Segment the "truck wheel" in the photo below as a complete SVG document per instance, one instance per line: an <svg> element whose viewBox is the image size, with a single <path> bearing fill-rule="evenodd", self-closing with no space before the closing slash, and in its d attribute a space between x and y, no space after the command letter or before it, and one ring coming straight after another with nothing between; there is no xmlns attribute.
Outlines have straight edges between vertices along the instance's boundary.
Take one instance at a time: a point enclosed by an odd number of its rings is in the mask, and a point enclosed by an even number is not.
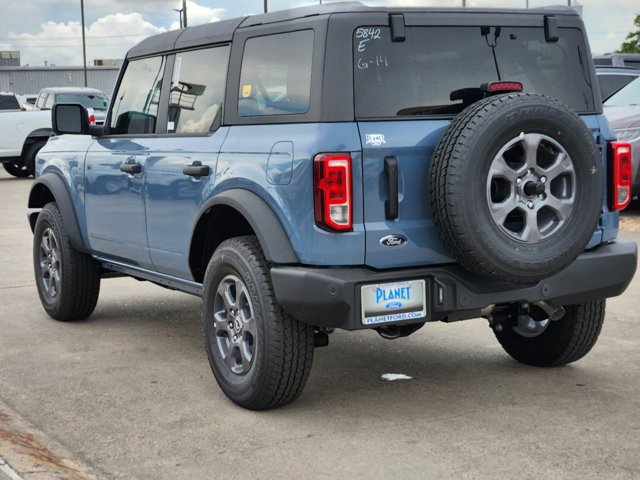
<svg viewBox="0 0 640 480"><path fill-rule="evenodd" d="M31 144L27 149L24 155L24 163L30 175L35 176L35 162L37 154L40 150L47 142L47 140L38 140Z"/></svg>
<svg viewBox="0 0 640 480"><path fill-rule="evenodd" d="M85 319L93 312L97 303L100 288L101 274L100 265L88 255L77 251L70 242L60 211L55 203L49 203L43 208L38 216L34 231L33 258L36 285L41 302L46 312L53 318L60 321L69 321Z"/></svg>
<svg viewBox="0 0 640 480"><path fill-rule="evenodd" d="M28 177L30 175L26 167L22 165L19 165L15 163L3 163L3 166L6 172L15 177L22 178Z"/></svg>
<svg viewBox="0 0 640 480"><path fill-rule="evenodd" d="M567 306L564 317L556 321L552 321L547 318L523 316L515 323L511 325L504 325L501 331L494 330L496 337L506 352L515 359L523 363L540 367L561 366L578 360L587 354L596 342L601 330L605 314L605 300L598 300L587 303Z"/></svg>
<svg viewBox="0 0 640 480"><path fill-rule="evenodd" d="M590 131L579 117L559 101L540 95L517 93L491 97L471 105L459 115L447 129L434 152L431 169L430 190L434 222L445 245L458 262L469 270L482 276L519 283L531 283L549 277L565 268L582 252L592 236L599 218L603 197L602 167L599 150Z"/></svg>
<svg viewBox="0 0 640 480"><path fill-rule="evenodd" d="M297 321L279 307L274 294L268 266L256 237L244 236L226 240L214 252L205 274L203 301L203 318L206 350L212 371L223 392L237 405L253 410L258 410L276 407L290 403L300 394L306 382L312 365L314 346L314 329Z"/></svg>

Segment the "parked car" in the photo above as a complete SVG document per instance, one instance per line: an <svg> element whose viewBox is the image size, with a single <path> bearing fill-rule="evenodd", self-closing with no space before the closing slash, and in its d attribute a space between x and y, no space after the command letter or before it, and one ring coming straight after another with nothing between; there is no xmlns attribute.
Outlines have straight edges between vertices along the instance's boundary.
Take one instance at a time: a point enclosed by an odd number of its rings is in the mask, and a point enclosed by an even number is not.
<svg viewBox="0 0 640 480"><path fill-rule="evenodd" d="M595 70L603 103L616 92L629 83L640 76L640 69L628 67L596 66Z"/></svg>
<svg viewBox="0 0 640 480"><path fill-rule="evenodd" d="M81 87L57 87L42 89L39 94L35 103L36 108L43 110L49 110L57 103L77 103L82 105L89 110L89 119L90 123L98 125L103 125L106 116L106 112L109 104L109 100L106 94L99 90L91 88Z"/></svg>
<svg viewBox="0 0 640 480"><path fill-rule="evenodd" d="M23 111L19 108L8 110L0 111L0 157L0 161L7 172L15 177L26 177L35 173L35 155L53 132L51 128L51 113L46 111Z"/></svg>
<svg viewBox="0 0 640 480"><path fill-rule="evenodd" d="M16 95L10 92L0 92L0 112L9 111L21 111L22 109Z"/></svg>
<svg viewBox="0 0 640 480"><path fill-rule="evenodd" d="M609 54L594 56L594 64L597 66L607 66L630 67L640 69L640 54L628 54L617 53L613 54Z"/></svg>
<svg viewBox="0 0 640 480"><path fill-rule="evenodd" d="M17 97L23 110L34 110L36 109L35 104L37 98L37 94L26 94L24 95L17 95Z"/></svg>
<svg viewBox="0 0 640 480"><path fill-rule="evenodd" d="M35 156L53 133L51 122L51 107L59 102L69 102L82 104L88 111L88 123L96 125L103 125L109 100L105 94L99 90L79 87L42 88L35 102L35 111L30 111L10 114L9 112L0 114L0 132L11 132L11 134L0 135L0 161L7 172L18 177L24 177L35 174ZM20 111L19 104L16 112Z"/></svg>
<svg viewBox="0 0 640 480"><path fill-rule="evenodd" d="M640 78L636 78L608 99L604 104L604 112L614 133L620 141L628 142L631 146L632 152L632 196L636 196L640 195Z"/></svg>
<svg viewBox="0 0 640 480"><path fill-rule="evenodd" d="M605 317L605 299L623 293L636 271L637 243L616 241L619 211L629 203L629 143L617 142L604 117L584 25L572 8L519 10L366 7L356 3L333 3L217 22L149 37L128 51L103 128L88 125L86 108L78 104L56 104L52 113L56 134L37 157L37 177L29 196L35 279L43 308L54 320L69 321L87 318L96 307L102 278L122 274L202 297L205 346L213 373L224 394L244 408L263 409L288 404L300 394L309 374L315 347L327 345L332 329L372 329L388 340L408 336L426 324L485 317L506 353L523 363L544 367L564 365L584 357L595 344Z"/></svg>

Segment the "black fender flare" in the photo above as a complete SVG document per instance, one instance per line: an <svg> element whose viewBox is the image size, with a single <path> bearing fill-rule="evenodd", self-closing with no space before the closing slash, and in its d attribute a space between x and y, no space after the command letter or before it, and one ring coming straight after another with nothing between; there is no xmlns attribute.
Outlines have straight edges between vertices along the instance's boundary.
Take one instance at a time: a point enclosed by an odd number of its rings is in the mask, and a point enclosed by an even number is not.
<svg viewBox="0 0 640 480"><path fill-rule="evenodd" d="M41 128L33 131L27 136L24 142L22 149L21 156L23 157L29 146L41 139L47 139L55 134L52 128Z"/></svg>
<svg viewBox="0 0 640 480"><path fill-rule="evenodd" d="M282 264L295 264L300 262L292 247L288 237L281 223L273 211L263 199L251 191L243 189L230 189L219 194L207 201L201 209L192 232L192 236L202 216L211 208L218 205L224 205L232 208L239 212L249 223L258 238L266 259L271 262Z"/></svg>
<svg viewBox="0 0 640 480"><path fill-rule="evenodd" d="M28 208L41 208L51 201L55 201L61 213L66 231L69 236L70 242L76 250L85 253L89 252L82 237L73 202L66 183L61 176L53 172L49 172L37 178L33 183L30 191L28 203ZM29 223L33 233L39 211L28 213ZM50 191L50 195L46 193Z"/></svg>

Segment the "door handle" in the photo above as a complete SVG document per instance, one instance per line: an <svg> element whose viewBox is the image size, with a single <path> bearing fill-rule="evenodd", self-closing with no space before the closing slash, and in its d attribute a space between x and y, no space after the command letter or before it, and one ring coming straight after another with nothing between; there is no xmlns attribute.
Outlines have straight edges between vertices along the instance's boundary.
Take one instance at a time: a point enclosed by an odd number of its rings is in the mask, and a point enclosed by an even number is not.
<svg viewBox="0 0 640 480"><path fill-rule="evenodd" d="M388 199L385 202L385 217L390 220L397 219L399 214L398 181L398 162L395 156L389 156L384 158L384 169L387 176L389 195Z"/></svg>
<svg viewBox="0 0 640 480"><path fill-rule="evenodd" d="M141 173L142 169L142 165L139 163L124 163L120 165L120 170L125 173L132 174L136 174Z"/></svg>
<svg viewBox="0 0 640 480"><path fill-rule="evenodd" d="M209 176L210 172L210 167L206 165L202 165L201 161L195 161L190 165L188 165L183 168L183 174L190 176L196 177Z"/></svg>

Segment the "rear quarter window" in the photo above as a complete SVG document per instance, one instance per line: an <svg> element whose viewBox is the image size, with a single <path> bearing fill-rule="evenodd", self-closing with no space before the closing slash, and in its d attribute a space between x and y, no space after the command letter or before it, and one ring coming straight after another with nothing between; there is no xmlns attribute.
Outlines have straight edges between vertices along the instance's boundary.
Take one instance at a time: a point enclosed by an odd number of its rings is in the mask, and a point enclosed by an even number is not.
<svg viewBox="0 0 640 480"><path fill-rule="evenodd" d="M314 33L311 29L294 32L251 38L246 41L242 63L238 105L238 112L241 117L272 115L303 114L309 112Z"/></svg>
<svg viewBox="0 0 640 480"><path fill-rule="evenodd" d="M543 28L495 27L412 27L406 29L406 40L402 42L391 42L389 27L358 27L353 36L354 72L356 115L360 118L384 118L411 115L455 115L465 107L461 102L449 99L453 91L465 88L479 88L482 84L501 80L521 82L525 92L539 93L558 98L578 112L592 112L595 108L590 74L581 32L576 29L561 29L559 42L546 43Z"/></svg>

